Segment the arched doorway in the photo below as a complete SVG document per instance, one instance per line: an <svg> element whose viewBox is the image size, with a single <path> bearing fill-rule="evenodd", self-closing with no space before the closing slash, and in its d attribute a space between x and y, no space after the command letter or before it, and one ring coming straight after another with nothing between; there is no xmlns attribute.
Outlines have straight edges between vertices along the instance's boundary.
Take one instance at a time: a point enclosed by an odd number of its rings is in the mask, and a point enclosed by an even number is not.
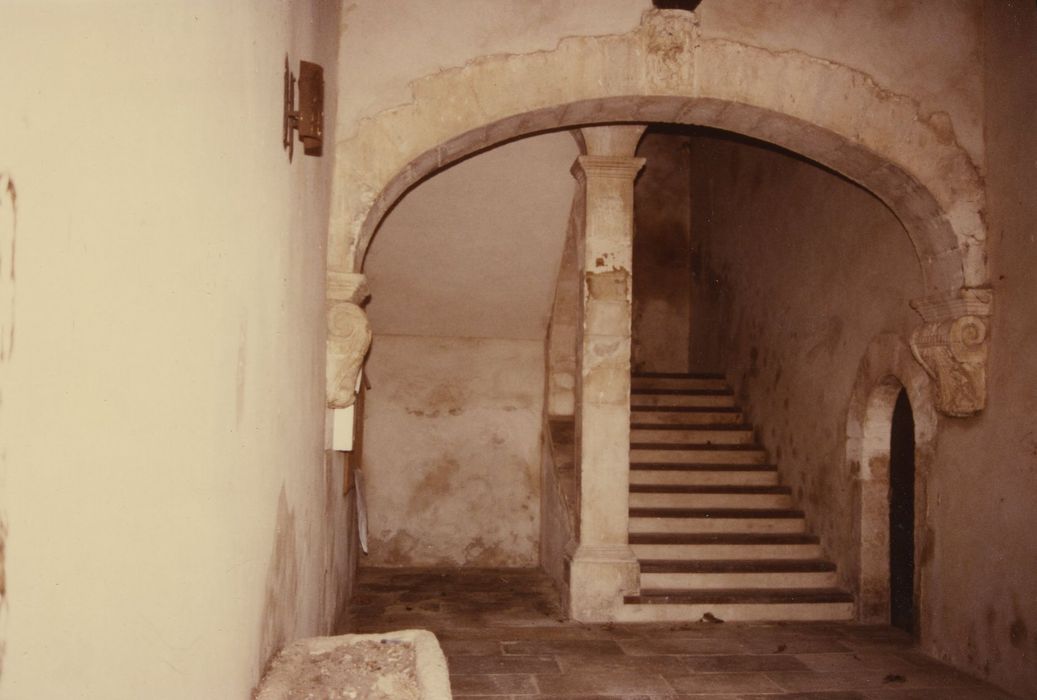
<svg viewBox="0 0 1037 700"><path fill-rule="evenodd" d="M915 499L914 420L910 402L906 390L901 389L897 396L891 417L889 477L889 492L890 622L894 626L913 633L916 615L914 599L915 581Z"/></svg>
<svg viewBox="0 0 1037 700"><path fill-rule="evenodd" d="M924 616L927 564L924 554L929 537L927 523L927 483L935 451L938 420L931 394L932 382L913 358L904 341L891 333L875 337L860 363L847 419L847 465L856 490L855 527L858 545L856 593L858 598L858 617L861 622L893 624L910 632L924 643L927 631Z"/></svg>

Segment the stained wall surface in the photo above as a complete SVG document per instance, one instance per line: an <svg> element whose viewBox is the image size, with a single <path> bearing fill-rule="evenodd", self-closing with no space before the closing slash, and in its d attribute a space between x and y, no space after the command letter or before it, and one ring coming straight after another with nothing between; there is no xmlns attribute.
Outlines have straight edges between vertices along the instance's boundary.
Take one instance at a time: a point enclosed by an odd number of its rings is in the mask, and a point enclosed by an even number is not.
<svg viewBox="0 0 1037 700"><path fill-rule="evenodd" d="M541 437L544 373L542 341L523 340L376 335L368 367L372 385L366 396L364 476L371 549L361 560L361 566L453 566L528 567L538 563Z"/></svg>
<svg viewBox="0 0 1037 700"><path fill-rule="evenodd" d="M890 211L867 191L809 162L768 146L737 137L698 135L692 141L693 176L692 205L697 262L692 301L692 357L725 369L782 476L829 556L838 564L846 586L855 551L852 523L854 477L845 459L846 417L860 359L872 338L883 332L908 333L916 318L907 301L923 292L917 260L906 232Z"/></svg>
<svg viewBox="0 0 1037 700"><path fill-rule="evenodd" d="M0 696L7 698L248 698L270 655L288 639L325 633L348 595L350 542L340 474L324 451L324 258L332 162L300 155L290 165L280 143L284 55L325 65L330 127L334 124L338 14L333 3L40 3L5 3L0 9L0 59L6 66L0 122L0 172L9 174L18 189L13 343L3 382L4 517L10 530L6 548L7 628Z"/></svg>
<svg viewBox="0 0 1037 700"><path fill-rule="evenodd" d="M631 363L635 371L662 372L689 372L689 325L691 310L691 174L690 143L683 130L655 128L646 132L638 147L637 155L647 160L635 184L632 333Z"/></svg>
<svg viewBox="0 0 1037 700"><path fill-rule="evenodd" d="M1037 357L1033 351L1037 340L1037 202L1032 188L1037 174L1037 136L1031 126L1037 122L1037 10L1031 2L985 2L984 20L988 223L990 227L992 276L996 307L993 321L988 408L976 418L942 421L931 488L933 588L928 593L932 653L1015 692L1021 697L1037 697L1037 550L1031 538L1037 524L1032 496L1037 492Z"/></svg>
<svg viewBox="0 0 1037 700"><path fill-rule="evenodd" d="M368 310L375 336L367 372L373 386L366 397L364 470L371 537L370 553L361 564L397 566L534 566L538 562L541 441L546 359L544 343L575 185L569 169L578 154L576 141L566 132L531 137L482 153L435 175L409 192L386 218L375 238L365 266L373 295Z"/></svg>

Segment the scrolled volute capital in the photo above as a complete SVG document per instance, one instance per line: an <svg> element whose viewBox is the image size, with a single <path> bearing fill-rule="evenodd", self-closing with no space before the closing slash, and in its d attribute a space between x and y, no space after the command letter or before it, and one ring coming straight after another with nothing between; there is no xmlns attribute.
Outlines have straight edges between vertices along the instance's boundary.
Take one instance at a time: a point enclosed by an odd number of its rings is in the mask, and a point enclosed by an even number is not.
<svg viewBox="0 0 1037 700"><path fill-rule="evenodd" d="M965 289L946 295L937 295L913 301L912 305L926 322L911 333L910 345L915 358L933 379L936 406L939 411L949 416L962 417L974 415L985 408L987 396L986 371L989 352L989 319L992 313L993 302L991 289Z"/></svg>
<svg viewBox="0 0 1037 700"><path fill-rule="evenodd" d="M354 404L356 397L356 382L371 342L372 335L369 321L365 313L357 304L347 301L329 300L327 320L328 327L326 381L327 407L333 409L344 408Z"/></svg>

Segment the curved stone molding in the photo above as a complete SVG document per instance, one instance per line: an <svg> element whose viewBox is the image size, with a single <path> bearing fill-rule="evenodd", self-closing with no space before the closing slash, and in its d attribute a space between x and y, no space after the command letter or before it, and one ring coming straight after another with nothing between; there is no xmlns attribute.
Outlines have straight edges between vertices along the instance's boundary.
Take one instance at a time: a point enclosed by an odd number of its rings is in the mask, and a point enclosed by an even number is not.
<svg viewBox="0 0 1037 700"><path fill-rule="evenodd" d="M412 82L412 100L340 129L329 245L329 268L344 271L361 270L366 249L384 214L407 189L427 174L478 150L536 131L619 122L655 122L696 124L728 130L775 143L820 162L864 186L889 205L903 223L917 250L927 294L987 284L982 186L976 166L954 136L953 125L924 112L915 100L883 88L869 74L794 50L775 52L728 39L702 36L693 13L649 9L637 29L621 35L566 38L551 51L487 56Z"/></svg>
<svg viewBox="0 0 1037 700"><path fill-rule="evenodd" d="M359 274L330 272L328 276L328 301L327 319L328 327L326 381L327 407L332 409L343 408L354 404L356 396L356 382L371 341L372 335L368 318L360 306L369 296L365 275Z"/></svg>
<svg viewBox="0 0 1037 700"><path fill-rule="evenodd" d="M914 357L935 381L935 402L939 411L947 415L962 417L974 415L985 408L987 395L986 382L986 370L989 347L988 320L992 312L992 291L988 289L961 289L954 295L932 296L912 301L912 306L922 315L926 322L912 333L910 343Z"/></svg>

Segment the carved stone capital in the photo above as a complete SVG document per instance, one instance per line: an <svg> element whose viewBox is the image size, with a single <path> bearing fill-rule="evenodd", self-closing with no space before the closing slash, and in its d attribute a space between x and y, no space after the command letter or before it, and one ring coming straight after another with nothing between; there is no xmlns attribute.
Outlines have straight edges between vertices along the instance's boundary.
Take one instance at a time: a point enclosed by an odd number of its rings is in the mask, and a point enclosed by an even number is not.
<svg viewBox="0 0 1037 700"><path fill-rule="evenodd" d="M912 301L911 304L926 322L912 332L910 344L914 357L935 381L935 401L937 409L946 415L962 417L973 415L983 410L986 404L986 370L989 351L989 318L992 313L993 300L991 290L963 288L951 294L931 296Z"/></svg>
<svg viewBox="0 0 1037 700"><path fill-rule="evenodd" d="M361 274L328 272L328 300L327 321L328 325L326 381L327 406L332 409L348 407L355 402L357 378L370 345L372 335L368 318L359 305L369 296L366 284L366 277Z"/></svg>
<svg viewBox="0 0 1037 700"><path fill-rule="evenodd" d="M613 179L625 182L632 182L646 162L644 158L639 158L623 156L579 156L571 167L571 172L578 182L584 183L587 179L596 178Z"/></svg>
<svg viewBox="0 0 1037 700"><path fill-rule="evenodd" d="M365 274L356 273L327 271L327 298L332 302L343 301L358 305L362 305L370 296Z"/></svg>

